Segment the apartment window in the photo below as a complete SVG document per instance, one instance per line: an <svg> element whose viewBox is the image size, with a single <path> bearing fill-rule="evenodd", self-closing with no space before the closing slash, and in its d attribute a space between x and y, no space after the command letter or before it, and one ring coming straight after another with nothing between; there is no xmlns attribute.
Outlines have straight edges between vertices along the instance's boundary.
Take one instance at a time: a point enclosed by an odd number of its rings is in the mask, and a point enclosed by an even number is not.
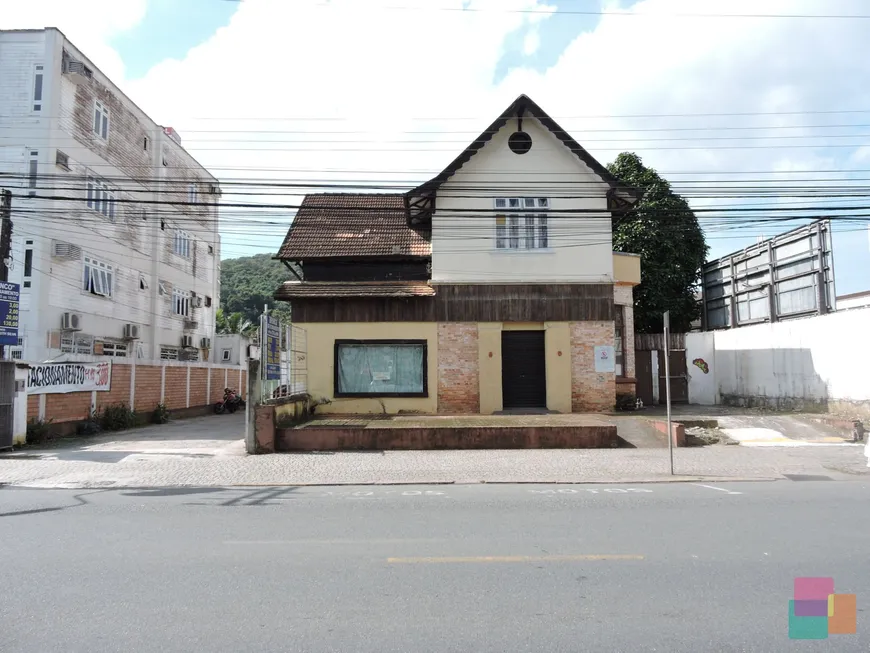
<svg viewBox="0 0 870 653"><path fill-rule="evenodd" d="M30 288L31 286L33 255L33 248L29 246L25 250L24 260L23 283L23 288ZM32 245L32 241L28 241L28 245Z"/></svg>
<svg viewBox="0 0 870 653"><path fill-rule="evenodd" d="M94 113L93 130L96 135L102 139L107 139L109 131L109 109L103 103L98 100L96 100L94 104Z"/></svg>
<svg viewBox="0 0 870 653"><path fill-rule="evenodd" d="M335 341L334 386L336 397L349 396L427 396L427 344L425 340L421 341L368 340L364 341Z"/></svg>
<svg viewBox="0 0 870 653"><path fill-rule="evenodd" d="M207 307L211 307L212 305L212 298L209 296L205 296L205 306Z"/></svg>
<svg viewBox="0 0 870 653"><path fill-rule="evenodd" d="M179 230L175 231L173 250L175 254L189 259L191 252L191 236L186 232Z"/></svg>
<svg viewBox="0 0 870 653"><path fill-rule="evenodd" d="M91 257L85 255L84 260L84 290L93 294L105 297L111 297L113 293L113 285L114 275L112 266Z"/></svg>
<svg viewBox="0 0 870 653"><path fill-rule="evenodd" d="M624 376L625 364L625 338L624 307L620 305L614 306L615 316L615 333L614 338L615 348L615 370L616 376Z"/></svg>
<svg viewBox="0 0 870 653"><path fill-rule="evenodd" d="M139 280L139 286L140 290L147 290L149 287L147 280L144 275L140 275Z"/></svg>
<svg viewBox="0 0 870 653"><path fill-rule="evenodd" d="M170 347L160 347L160 360L178 360L178 356L179 352L178 348Z"/></svg>
<svg viewBox="0 0 870 653"><path fill-rule="evenodd" d="M175 315L189 317L191 312L191 292L178 289L173 289L173 311Z"/></svg>
<svg viewBox="0 0 870 653"><path fill-rule="evenodd" d="M67 154L57 149L56 154L56 165L67 171L70 170L69 159Z"/></svg>
<svg viewBox="0 0 870 653"><path fill-rule="evenodd" d="M39 151L29 151L28 182L28 196L33 197L35 196L38 183L38 159Z"/></svg>
<svg viewBox="0 0 870 653"><path fill-rule="evenodd" d="M198 197L198 190L196 184L190 184L188 187L188 202L192 204L196 204Z"/></svg>
<svg viewBox="0 0 870 653"><path fill-rule="evenodd" d="M128 357L128 343L103 342L103 355L113 357Z"/></svg>
<svg viewBox="0 0 870 653"><path fill-rule="evenodd" d="M34 65L33 86L33 112L39 112L42 110L43 98L44 74L44 65Z"/></svg>
<svg viewBox="0 0 870 653"><path fill-rule="evenodd" d="M221 354L221 359L223 362L227 362L231 360L231 349L222 349Z"/></svg>
<svg viewBox="0 0 870 653"><path fill-rule="evenodd" d="M61 337L61 352L66 353L88 355L93 355L93 337L78 333L63 333Z"/></svg>
<svg viewBox="0 0 870 653"><path fill-rule="evenodd" d="M214 248L212 245L208 245L207 248L208 253L209 255L213 255L214 253Z"/></svg>
<svg viewBox="0 0 870 653"><path fill-rule="evenodd" d="M144 151L148 151L149 145L149 139L146 135L143 138L143 149Z"/></svg>
<svg viewBox="0 0 870 653"><path fill-rule="evenodd" d="M107 183L95 177L89 176L87 179L87 206L109 218L110 220L115 221L115 192L109 187Z"/></svg>
<svg viewBox="0 0 870 653"><path fill-rule="evenodd" d="M544 249L549 247L548 217L546 212L549 208L549 198L522 197L524 198L495 198L495 207L497 214L495 218L496 234L496 248L507 250L521 250Z"/></svg>
<svg viewBox="0 0 870 653"><path fill-rule="evenodd" d="M23 351L20 349L11 349L10 354L11 359L14 360L21 360L23 357Z"/></svg>

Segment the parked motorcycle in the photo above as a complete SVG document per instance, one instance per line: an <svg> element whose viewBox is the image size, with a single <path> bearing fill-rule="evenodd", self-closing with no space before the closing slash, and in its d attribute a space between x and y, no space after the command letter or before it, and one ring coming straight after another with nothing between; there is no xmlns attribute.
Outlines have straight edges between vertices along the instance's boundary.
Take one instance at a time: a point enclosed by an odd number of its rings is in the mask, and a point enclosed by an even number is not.
<svg viewBox="0 0 870 653"><path fill-rule="evenodd" d="M245 402L239 393L234 390L229 388L225 388L224 396L222 401L218 402L214 405L214 412L217 414L221 414L225 412L234 413L240 408L245 407Z"/></svg>

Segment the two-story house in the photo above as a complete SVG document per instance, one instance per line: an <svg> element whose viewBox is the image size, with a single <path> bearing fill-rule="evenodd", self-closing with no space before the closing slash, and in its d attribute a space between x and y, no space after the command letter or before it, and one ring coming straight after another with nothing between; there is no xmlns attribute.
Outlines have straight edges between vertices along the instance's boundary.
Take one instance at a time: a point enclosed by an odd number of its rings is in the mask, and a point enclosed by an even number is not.
<svg viewBox="0 0 870 653"><path fill-rule="evenodd" d="M514 410L548 410L562 413L611 410L618 392L634 393L632 287L640 282L640 257L612 252L611 214L630 208L639 195L614 177L528 97L521 96L438 176L406 194L322 194L306 196L276 258L301 266L302 278L282 284L275 298L291 302L294 323L307 330L308 389L315 399L330 401L317 410L352 413L491 413Z"/></svg>
<svg viewBox="0 0 870 653"><path fill-rule="evenodd" d="M19 344L10 354L30 361L63 360L86 356L107 356L144 359L209 360L219 294L218 182L186 152L177 133L154 122L56 28L39 30L0 31L0 187L12 190L13 244L9 280L21 284Z"/></svg>

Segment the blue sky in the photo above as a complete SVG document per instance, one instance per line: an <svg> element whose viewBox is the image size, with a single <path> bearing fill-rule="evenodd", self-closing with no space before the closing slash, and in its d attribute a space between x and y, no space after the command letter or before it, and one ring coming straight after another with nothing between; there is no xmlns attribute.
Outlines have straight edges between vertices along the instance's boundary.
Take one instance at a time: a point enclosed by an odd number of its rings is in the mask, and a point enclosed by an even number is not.
<svg viewBox="0 0 870 653"><path fill-rule="evenodd" d="M731 19L726 14L758 14L758 0L287 0L79 0L34 0L7 8L6 23L12 27L43 27L47 15L158 122L178 128L186 148L222 180L264 178L295 182L315 179L342 182L364 179L419 182L441 168L520 92L530 95L604 164L622 150L633 149L682 191L693 178L714 187L726 178L756 184L760 178L866 186L870 163L870 111L870 86L853 81L870 78L869 20ZM263 211L255 228L249 215L227 213L223 231L223 257L275 251L293 211ZM862 225L840 222L835 229L835 258L838 294L870 289L870 239ZM870 14L867 0L764 0L764 14ZM740 230L707 229L711 257L718 257L796 225L756 225ZM694 207L799 204L800 198L752 199L707 199L686 193ZM435 145L401 144L423 130ZM828 201L835 206L868 204L866 196ZM292 203L300 198L287 194L262 200Z"/></svg>

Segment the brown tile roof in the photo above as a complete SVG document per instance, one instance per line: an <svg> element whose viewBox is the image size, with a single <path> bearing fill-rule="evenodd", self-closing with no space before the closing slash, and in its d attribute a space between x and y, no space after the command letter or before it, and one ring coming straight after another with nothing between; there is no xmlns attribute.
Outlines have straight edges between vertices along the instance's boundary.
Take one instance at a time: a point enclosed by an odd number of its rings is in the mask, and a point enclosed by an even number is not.
<svg viewBox="0 0 870 653"><path fill-rule="evenodd" d="M428 257L432 254L428 233L408 227L403 194L331 194L310 194L305 196L276 258L287 260L297 260L337 257L397 256Z"/></svg>
<svg viewBox="0 0 870 653"><path fill-rule="evenodd" d="M391 281L379 282L310 282L288 281L282 284L275 293L274 297L278 300L287 300L309 298L313 299L322 298L381 297L391 297L406 298L435 296L435 289L426 282Z"/></svg>

